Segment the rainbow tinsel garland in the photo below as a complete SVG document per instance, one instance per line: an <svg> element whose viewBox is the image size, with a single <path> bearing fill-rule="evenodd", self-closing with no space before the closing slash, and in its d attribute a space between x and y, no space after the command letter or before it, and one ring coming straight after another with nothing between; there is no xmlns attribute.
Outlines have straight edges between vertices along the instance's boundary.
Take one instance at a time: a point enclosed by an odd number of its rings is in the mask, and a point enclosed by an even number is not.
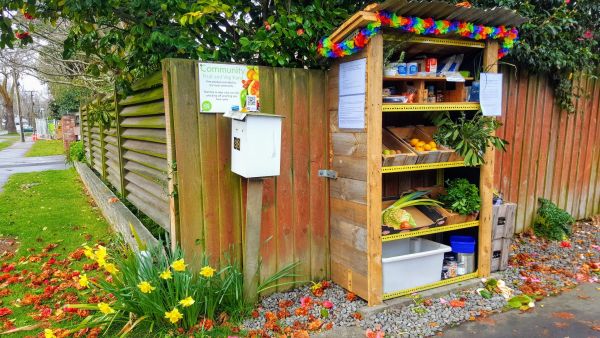
<svg viewBox="0 0 600 338"><path fill-rule="evenodd" d="M347 39L339 43L332 43L327 37L322 39L318 45L318 53L323 56L331 58L335 58L355 54L366 46L371 37L379 33L382 26L386 26L396 28L406 32L422 35L441 35L453 33L475 40L495 39L502 40L498 53L499 59L506 55L518 39L518 32L516 28L507 28L503 26L494 27L479 25L461 21L437 20L430 18L425 19L414 17L404 17L388 12L383 11L377 13L377 21L370 23L365 27L360 29L358 33L351 39Z"/></svg>

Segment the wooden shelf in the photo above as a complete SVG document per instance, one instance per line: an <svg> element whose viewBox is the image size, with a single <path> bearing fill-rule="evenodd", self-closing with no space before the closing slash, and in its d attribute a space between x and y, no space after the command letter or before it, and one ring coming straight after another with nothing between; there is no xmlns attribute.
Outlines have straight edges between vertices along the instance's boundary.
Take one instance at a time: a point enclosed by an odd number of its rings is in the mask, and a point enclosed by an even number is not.
<svg viewBox="0 0 600 338"><path fill-rule="evenodd" d="M386 235L382 235L382 241L384 242L416 237L438 233L451 231L474 227L478 227L480 222L478 220L474 221L440 226L418 230L401 232L396 234Z"/></svg>
<svg viewBox="0 0 600 338"><path fill-rule="evenodd" d="M415 111L451 111L474 110L480 110L480 102L440 102L438 103L383 103L382 108L382 112L392 112Z"/></svg>
<svg viewBox="0 0 600 338"><path fill-rule="evenodd" d="M397 75L399 76L385 76L383 77L383 81L416 81L420 80L429 81L447 81L447 78L444 76L403 76ZM475 78L471 77L465 77L464 79L467 81L471 81Z"/></svg>
<svg viewBox="0 0 600 338"><path fill-rule="evenodd" d="M441 281L413 288L407 289L385 294L383 295L383 299L386 300L407 295L410 294L426 290L443 286L457 283L476 278L478 277L478 273L476 270L475 272L452 278L441 280Z"/></svg>
<svg viewBox="0 0 600 338"><path fill-rule="evenodd" d="M464 161L455 161L453 162L445 162L429 163L409 165L396 166L382 167L381 169L381 173L392 173L405 172L425 170L429 170L460 167L465 167Z"/></svg>

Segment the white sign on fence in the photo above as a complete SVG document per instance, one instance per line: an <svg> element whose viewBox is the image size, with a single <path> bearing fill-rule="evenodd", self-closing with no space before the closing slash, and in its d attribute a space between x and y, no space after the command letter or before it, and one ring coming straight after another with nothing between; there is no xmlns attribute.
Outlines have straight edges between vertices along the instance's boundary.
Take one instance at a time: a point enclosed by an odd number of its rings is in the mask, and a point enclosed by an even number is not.
<svg viewBox="0 0 600 338"><path fill-rule="evenodd" d="M258 66L253 66L230 64L206 63L199 63L199 83L200 113L224 113L230 111L233 106L237 106L242 110L254 111L259 109L259 104L258 100L260 87ZM246 105L249 100L250 104Z"/></svg>

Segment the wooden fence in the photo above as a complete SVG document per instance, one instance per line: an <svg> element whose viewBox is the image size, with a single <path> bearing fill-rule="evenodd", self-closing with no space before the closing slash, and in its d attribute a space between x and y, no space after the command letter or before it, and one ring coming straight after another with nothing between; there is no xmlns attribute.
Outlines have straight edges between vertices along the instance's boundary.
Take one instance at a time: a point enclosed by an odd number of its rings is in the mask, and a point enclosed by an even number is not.
<svg viewBox="0 0 600 338"><path fill-rule="evenodd" d="M170 59L163 61L163 71L135 84L130 96L106 103L114 117L111 128L89 121L89 106L81 108L81 132L90 166L141 211L149 216L170 233L173 241L181 244L193 265L198 265L197 255L205 249L214 263L223 263L232 249L233 258L240 259L245 219L245 181L230 171L230 122L219 114L199 114L197 66L196 61ZM588 96L575 100L579 113L567 114L554 105L551 87L545 77L504 71L505 110L501 120L504 124L497 134L510 142L507 152L496 154L495 186L507 200L518 204L516 230L522 231L530 226L537 207L537 197L547 197L580 219L600 212L600 145L597 138L600 133L600 86L597 80L583 76L576 80ZM317 176L317 170L328 167L329 150L326 88L329 84L324 71L260 67L261 107L262 112L283 115L281 176L265 180L262 216L261 277L265 278L290 263L300 261L298 281L329 276L329 186L326 180Z"/></svg>
<svg viewBox="0 0 600 338"><path fill-rule="evenodd" d="M547 77L539 75L531 75L521 69L517 75L505 68L504 75L504 111L501 120L504 124L497 134L511 142L506 153L497 152L495 166L495 187L504 194L505 199L517 204L517 214L516 231L520 232L530 227L536 211L538 197L544 197L551 200L577 218L589 217L600 212L600 177L599 173L600 159L600 121L599 110L600 84L597 79L584 75L576 78L573 83L581 89L582 97L574 100L578 113L570 114L560 110L554 103L553 92Z"/></svg>
<svg viewBox="0 0 600 338"><path fill-rule="evenodd" d="M197 66L196 61L169 59L164 61L162 73L134 85L134 93L116 103L118 120L110 135L88 122L87 107L81 109L82 130L90 132L84 139L87 152L98 155L90 157L91 167L120 191L133 204L170 232L172 239L183 247L192 266L199 266L198 254L205 250L214 263L225 263L231 251L233 258L240 259L245 219L245 199L246 181L230 171L231 122L220 114L199 114ZM262 214L261 277L266 278L290 263L299 262L297 282L329 276L329 252L328 185L325 178L317 177L318 170L328 167L328 145L325 71L260 67L261 112L283 115L281 176L265 179Z"/></svg>
<svg viewBox="0 0 600 338"><path fill-rule="evenodd" d="M115 101L114 97L99 99L86 106L81 108L82 134L90 165L104 180L109 182L117 191L138 209L151 218L168 232L170 228L169 197L167 190L167 175L168 171L164 107L163 99L162 76L160 72L133 85L133 93ZM111 117L110 127L90 119L91 109L104 109Z"/></svg>

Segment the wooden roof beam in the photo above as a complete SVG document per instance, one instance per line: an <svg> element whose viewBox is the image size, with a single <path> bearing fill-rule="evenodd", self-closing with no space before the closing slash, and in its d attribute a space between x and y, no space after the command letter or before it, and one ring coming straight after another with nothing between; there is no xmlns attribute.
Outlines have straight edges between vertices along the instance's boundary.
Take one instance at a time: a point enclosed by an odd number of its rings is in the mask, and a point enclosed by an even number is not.
<svg viewBox="0 0 600 338"><path fill-rule="evenodd" d="M334 43L338 43L340 42L358 28L364 27L369 23L378 21L377 20L375 13L371 12L363 11L359 11L347 20L337 29L330 35L330 40Z"/></svg>

